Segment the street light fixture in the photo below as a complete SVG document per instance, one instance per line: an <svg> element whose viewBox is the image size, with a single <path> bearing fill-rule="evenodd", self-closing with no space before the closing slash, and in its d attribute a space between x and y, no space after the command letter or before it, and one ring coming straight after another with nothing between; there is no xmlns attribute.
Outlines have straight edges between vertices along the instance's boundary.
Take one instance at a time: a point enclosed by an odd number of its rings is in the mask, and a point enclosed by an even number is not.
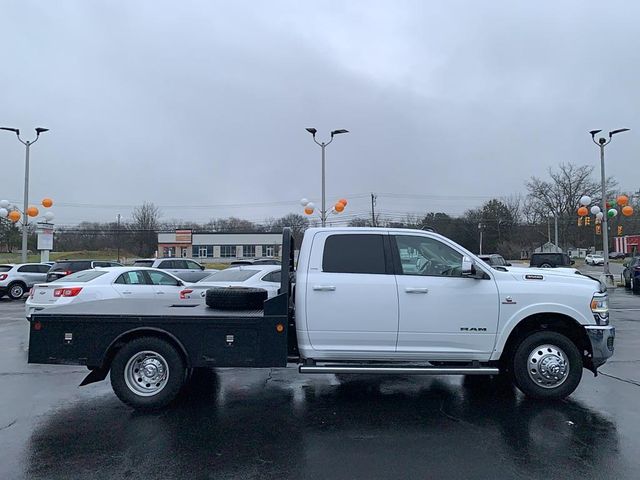
<svg viewBox="0 0 640 480"><path fill-rule="evenodd" d="M348 133L348 130L343 129L339 129L331 131L331 139L327 142L318 142L316 139L317 128L305 128L313 137L314 142L321 147L322 155L322 201L320 214L321 218L321 223L322 227L326 227L326 220L327 216L326 203L325 176L325 150L328 145L333 141L335 135Z"/></svg>
<svg viewBox="0 0 640 480"><path fill-rule="evenodd" d="M25 178L23 212L22 246L22 255L21 253L22 263L26 263L27 259L28 218L26 213L28 209L29 179L29 158L30 146L37 142L41 133L47 132L50 129L39 127L35 128L36 136L35 140L23 140L20 136L20 130L16 128L6 127L0 127L0 130L10 131L15 133L18 139L25 147Z"/></svg>
<svg viewBox="0 0 640 480"><path fill-rule="evenodd" d="M595 136L603 130L593 130L589 131L593 142L600 148L601 172L601 179L602 203L601 210L603 213L602 224L603 250L604 261L603 272L604 279L607 285L614 287L616 285L610 272L609 249L608 223L607 218L608 216L605 168L604 156L605 146L611 142L613 135L631 130L627 128L613 130L609 132L609 138L608 142L603 136L596 141Z"/></svg>

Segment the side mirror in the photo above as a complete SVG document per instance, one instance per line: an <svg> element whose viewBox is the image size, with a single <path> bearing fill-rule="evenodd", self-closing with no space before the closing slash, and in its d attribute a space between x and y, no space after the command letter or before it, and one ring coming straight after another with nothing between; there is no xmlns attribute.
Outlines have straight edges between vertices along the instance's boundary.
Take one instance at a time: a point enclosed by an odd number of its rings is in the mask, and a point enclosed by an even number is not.
<svg viewBox="0 0 640 480"><path fill-rule="evenodd" d="M512 264L508 262L504 265L507 266L512 266Z"/></svg>
<svg viewBox="0 0 640 480"><path fill-rule="evenodd" d="M629 262L623 262L623 266L626 267L630 266L629 265Z"/></svg>
<svg viewBox="0 0 640 480"><path fill-rule="evenodd" d="M570 260L570 265L574 265L575 263L575 261L574 260Z"/></svg>
<svg viewBox="0 0 640 480"><path fill-rule="evenodd" d="M462 276L468 276L466 277L474 276L476 273L476 269L474 264L471 258L466 256L463 256L462 262L461 271Z"/></svg>
<svg viewBox="0 0 640 480"><path fill-rule="evenodd" d="M200 265L200 268L202 271L205 270L205 266L204 265Z"/></svg>

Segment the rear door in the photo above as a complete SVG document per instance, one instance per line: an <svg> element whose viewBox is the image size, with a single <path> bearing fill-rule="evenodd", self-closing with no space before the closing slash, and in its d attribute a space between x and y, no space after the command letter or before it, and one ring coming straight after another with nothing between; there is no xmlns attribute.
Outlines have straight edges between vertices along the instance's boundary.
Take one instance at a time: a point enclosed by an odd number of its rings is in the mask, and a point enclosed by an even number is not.
<svg viewBox="0 0 640 480"><path fill-rule="evenodd" d="M398 326L398 306L397 289L390 256L389 237L386 233L349 232L348 234L323 231L314 235L307 275L306 298L306 325L311 345L314 350L340 352L395 352Z"/></svg>
<svg viewBox="0 0 640 480"><path fill-rule="evenodd" d="M122 273L119 277L118 276L112 286L122 298L145 298L150 299L156 297L156 291L148 278L142 270L133 270Z"/></svg>
<svg viewBox="0 0 640 480"><path fill-rule="evenodd" d="M17 272L18 276L24 280L26 284L27 288L31 288L35 283L40 283L46 281L46 272L44 273L41 272L41 266L36 264L29 264L18 267Z"/></svg>

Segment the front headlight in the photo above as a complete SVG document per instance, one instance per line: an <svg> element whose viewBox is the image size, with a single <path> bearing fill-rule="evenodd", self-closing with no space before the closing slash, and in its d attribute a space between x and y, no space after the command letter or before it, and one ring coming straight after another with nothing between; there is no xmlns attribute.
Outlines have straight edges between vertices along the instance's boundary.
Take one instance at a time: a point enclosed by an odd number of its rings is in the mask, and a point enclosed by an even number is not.
<svg viewBox="0 0 640 480"><path fill-rule="evenodd" d="M604 295L605 296L599 295L593 297L591 301L591 309L597 324L600 325L609 325L609 313L608 296Z"/></svg>

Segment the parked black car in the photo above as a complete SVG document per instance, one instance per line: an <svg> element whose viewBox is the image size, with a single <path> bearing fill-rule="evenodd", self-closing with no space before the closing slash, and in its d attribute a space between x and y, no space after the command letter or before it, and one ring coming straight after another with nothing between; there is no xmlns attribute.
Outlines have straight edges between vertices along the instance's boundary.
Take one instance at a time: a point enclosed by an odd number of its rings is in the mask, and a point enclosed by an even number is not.
<svg viewBox="0 0 640 480"><path fill-rule="evenodd" d="M55 262L47 274L46 282L51 282L57 280L75 272L92 269L98 267L115 267L123 265L115 261L93 260L59 260L61 261Z"/></svg>
<svg viewBox="0 0 640 480"><path fill-rule="evenodd" d="M624 263L625 267L623 271L624 282L627 289L632 289L634 293L640 293L640 256L637 256Z"/></svg>
<svg viewBox="0 0 640 480"><path fill-rule="evenodd" d="M565 253L532 253L530 261L530 267L546 268L567 267L576 263Z"/></svg>
<svg viewBox="0 0 640 480"><path fill-rule="evenodd" d="M626 254L623 252L610 252L609 255L609 259L621 259L626 257Z"/></svg>
<svg viewBox="0 0 640 480"><path fill-rule="evenodd" d="M268 258L263 259L249 259L235 260L230 263L230 266L253 265L278 265L282 263L278 259Z"/></svg>

